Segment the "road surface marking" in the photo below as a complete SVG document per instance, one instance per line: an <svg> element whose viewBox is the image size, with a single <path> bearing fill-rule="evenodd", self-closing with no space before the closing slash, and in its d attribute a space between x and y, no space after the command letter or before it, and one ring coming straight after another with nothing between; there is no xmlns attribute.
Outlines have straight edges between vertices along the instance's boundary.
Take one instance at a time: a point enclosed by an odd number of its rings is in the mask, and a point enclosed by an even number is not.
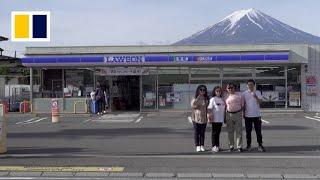
<svg viewBox="0 0 320 180"><path fill-rule="evenodd" d="M36 118L31 118L31 119L24 121L18 122L15 124L21 124L27 122L32 121L38 118L39 117L34 117Z"/></svg>
<svg viewBox="0 0 320 180"><path fill-rule="evenodd" d="M292 114L293 115L298 113L287 113L283 112L285 113L271 112L262 112L262 114L272 114L281 115L279 114L284 115L291 115Z"/></svg>
<svg viewBox="0 0 320 180"><path fill-rule="evenodd" d="M45 118L41 118L37 120L23 123L24 124L30 124L39 122L43 120L48 119L48 117L43 117Z"/></svg>
<svg viewBox="0 0 320 180"><path fill-rule="evenodd" d="M141 116L134 122L137 123L138 123L142 120L143 116Z"/></svg>
<svg viewBox="0 0 320 180"><path fill-rule="evenodd" d="M135 119L127 120L111 120L113 119L109 120L105 120L99 119L101 120L92 120L92 122L96 122L109 123L127 123L135 121L133 120Z"/></svg>
<svg viewBox="0 0 320 180"><path fill-rule="evenodd" d="M261 120L263 123L270 124L270 122L265 120L261 118Z"/></svg>
<svg viewBox="0 0 320 180"><path fill-rule="evenodd" d="M49 167L41 166L0 166L0 171L11 171L36 172L123 172L124 168L125 167L84 167L86 166L80 167L62 167L56 166L58 167L52 166L47 166Z"/></svg>
<svg viewBox="0 0 320 180"><path fill-rule="evenodd" d="M189 115L188 119L189 123L191 123L192 125L193 121L192 123L192 119Z"/></svg>
<svg viewBox="0 0 320 180"><path fill-rule="evenodd" d="M25 157L55 157L57 158L66 156L69 157L87 157L108 158L168 158L199 159L211 158L218 159L320 159L320 156L311 155L309 156L301 155L297 156L293 155L227 155L205 154L200 154L178 155L114 155L92 154L58 154L60 155L52 154L2 154L1 153L0 158ZM5 170L2 170L0 167L0 172Z"/></svg>
<svg viewBox="0 0 320 180"><path fill-rule="evenodd" d="M316 118L320 119L320 117L318 116L313 116Z"/></svg>
<svg viewBox="0 0 320 180"><path fill-rule="evenodd" d="M305 118L313 120L318 121L320 122L320 119L313 118L311 117L305 116Z"/></svg>

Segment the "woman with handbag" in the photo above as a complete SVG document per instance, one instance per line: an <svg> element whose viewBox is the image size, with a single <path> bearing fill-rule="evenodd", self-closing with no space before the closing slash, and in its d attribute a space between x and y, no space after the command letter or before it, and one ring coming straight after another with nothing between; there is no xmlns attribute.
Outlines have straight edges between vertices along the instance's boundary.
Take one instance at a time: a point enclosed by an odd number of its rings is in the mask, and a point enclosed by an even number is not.
<svg viewBox="0 0 320 180"><path fill-rule="evenodd" d="M197 152L201 152L205 151L204 144L205 137L205 133L207 122L207 109L209 98L208 99L207 89L205 85L199 85L197 88L195 95L191 102L192 112L192 118L194 129L194 138L196 149Z"/></svg>

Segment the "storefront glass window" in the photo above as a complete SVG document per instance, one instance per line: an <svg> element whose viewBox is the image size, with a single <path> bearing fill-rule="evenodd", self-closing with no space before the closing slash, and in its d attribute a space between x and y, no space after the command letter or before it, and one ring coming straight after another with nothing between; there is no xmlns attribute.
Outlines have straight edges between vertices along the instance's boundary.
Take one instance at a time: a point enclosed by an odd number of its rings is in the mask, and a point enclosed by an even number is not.
<svg viewBox="0 0 320 180"><path fill-rule="evenodd" d="M285 98L286 94L285 83L285 79L257 79L256 82L256 89L261 92L262 96L262 103L260 104L261 108L284 108L285 106Z"/></svg>
<svg viewBox="0 0 320 180"><path fill-rule="evenodd" d="M189 85L189 70L188 68L176 67L168 67L162 68L163 67L159 68L159 84L158 88L159 109L186 109L190 108L189 97L189 91L188 93Z"/></svg>
<svg viewBox="0 0 320 180"><path fill-rule="evenodd" d="M85 69L66 69L65 72L65 85L63 89L64 97L68 98L69 97L83 97L87 95L94 89L93 84L93 72Z"/></svg>
<svg viewBox="0 0 320 180"><path fill-rule="evenodd" d="M192 68L190 69L191 73L191 78L219 78L220 76L220 68L216 67L218 68Z"/></svg>
<svg viewBox="0 0 320 180"><path fill-rule="evenodd" d="M43 85L42 80L42 69L34 69L33 72L33 98L41 98L42 96Z"/></svg>
<svg viewBox="0 0 320 180"><path fill-rule="evenodd" d="M255 71L256 73L256 77L269 77L280 76L284 76L284 67L282 66L263 66L259 67L256 67Z"/></svg>
<svg viewBox="0 0 320 180"><path fill-rule="evenodd" d="M142 109L156 109L157 98L156 93L156 88L157 72L157 68L155 67L153 68L148 68L149 75L143 75L142 78Z"/></svg>
<svg viewBox="0 0 320 180"><path fill-rule="evenodd" d="M297 66L288 66L287 70L288 86L287 92L288 94L288 107L293 108L300 108L301 106L301 80L300 82L301 76L301 66L299 65Z"/></svg>
<svg viewBox="0 0 320 180"><path fill-rule="evenodd" d="M223 77L252 77L252 67L246 67L237 66L233 67L223 67Z"/></svg>
<svg viewBox="0 0 320 180"><path fill-rule="evenodd" d="M44 69L43 72L43 80L41 96L44 98L60 98L63 96L62 77L62 70L60 69Z"/></svg>

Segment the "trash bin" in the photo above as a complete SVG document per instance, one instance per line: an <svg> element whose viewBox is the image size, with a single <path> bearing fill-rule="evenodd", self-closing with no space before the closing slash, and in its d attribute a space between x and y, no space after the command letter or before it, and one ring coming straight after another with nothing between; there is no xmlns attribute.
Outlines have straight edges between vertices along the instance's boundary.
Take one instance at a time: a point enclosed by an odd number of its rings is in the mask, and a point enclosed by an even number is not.
<svg viewBox="0 0 320 180"><path fill-rule="evenodd" d="M97 114L98 112L98 105L96 100L91 100L90 109L91 109L91 113L93 114Z"/></svg>
<svg viewBox="0 0 320 180"><path fill-rule="evenodd" d="M7 151L7 122L6 113L6 109L5 105L1 104L0 105L0 154L6 153Z"/></svg>

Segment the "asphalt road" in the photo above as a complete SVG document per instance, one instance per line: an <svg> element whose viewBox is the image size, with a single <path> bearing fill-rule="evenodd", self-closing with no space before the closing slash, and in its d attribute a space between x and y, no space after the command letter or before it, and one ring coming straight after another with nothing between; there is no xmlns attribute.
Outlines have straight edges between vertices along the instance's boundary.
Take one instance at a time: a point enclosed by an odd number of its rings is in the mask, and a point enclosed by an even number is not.
<svg viewBox="0 0 320 180"><path fill-rule="evenodd" d="M8 153L0 156L0 166L106 166L110 167L119 166L124 167L124 173L174 173L176 177L180 173L195 173L242 174L292 174L296 175L307 174L320 174L320 118L313 113L290 112L288 113L263 113L263 139L267 152L261 153L255 149L251 152L240 153L223 151L215 154L211 152L211 126L207 127L205 144L207 152L197 153L193 144L193 128L188 118L188 114L182 113L162 113L140 114L133 113L128 115L99 117L60 117L61 123L51 124L51 116L43 115L39 117L23 116L9 116ZM227 134L224 126L221 136L221 147L227 150ZM252 135L253 140L252 146L257 147L254 131ZM244 147L247 145L244 137Z"/></svg>

